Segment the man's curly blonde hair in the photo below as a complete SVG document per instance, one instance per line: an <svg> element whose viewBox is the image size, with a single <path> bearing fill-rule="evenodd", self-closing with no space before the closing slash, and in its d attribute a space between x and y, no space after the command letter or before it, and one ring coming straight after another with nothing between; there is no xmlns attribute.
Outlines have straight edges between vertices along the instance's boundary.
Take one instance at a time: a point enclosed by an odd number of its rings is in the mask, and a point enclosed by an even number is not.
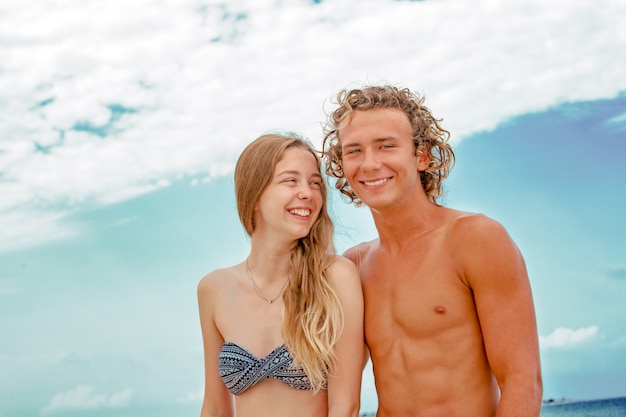
<svg viewBox="0 0 626 417"><path fill-rule="evenodd" d="M336 178L335 187L357 205L361 205L362 201L353 191L344 176L342 165L342 153L339 133L342 123L348 120L353 111L383 108L398 109L406 114L412 127L415 152L428 154L430 161L429 167L424 171L420 171L420 179L426 194L433 203L439 205L438 200L443 194L442 182L448 175L455 161L454 153L448 142L450 133L439 125L441 119L436 119L428 107L424 106L424 97L405 88L401 89L394 86L385 85L383 86L366 86L361 89L343 90L337 94L335 102L339 107L329 115L324 130L323 148L327 174Z"/></svg>

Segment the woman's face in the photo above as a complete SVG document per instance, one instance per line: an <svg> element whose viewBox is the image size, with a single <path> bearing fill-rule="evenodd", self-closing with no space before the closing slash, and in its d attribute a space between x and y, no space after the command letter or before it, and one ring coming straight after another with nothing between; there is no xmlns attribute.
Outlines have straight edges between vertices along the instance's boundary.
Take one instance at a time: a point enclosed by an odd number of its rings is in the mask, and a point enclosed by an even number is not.
<svg viewBox="0 0 626 417"><path fill-rule="evenodd" d="M262 233L269 232L283 234L294 241L307 235L319 215L323 203L321 190L322 179L316 158L310 151L296 147L292 147L285 150L275 167L272 179L262 194L255 208L255 233Z"/></svg>

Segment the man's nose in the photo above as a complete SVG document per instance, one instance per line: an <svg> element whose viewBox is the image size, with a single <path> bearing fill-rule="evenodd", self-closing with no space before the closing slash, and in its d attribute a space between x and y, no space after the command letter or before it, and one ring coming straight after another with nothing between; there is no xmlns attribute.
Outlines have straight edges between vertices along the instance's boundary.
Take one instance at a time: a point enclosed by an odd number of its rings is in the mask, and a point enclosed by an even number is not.
<svg viewBox="0 0 626 417"><path fill-rule="evenodd" d="M379 168L380 166L380 161L375 152L367 151L365 151L363 157L362 169L367 171L371 170L375 170Z"/></svg>

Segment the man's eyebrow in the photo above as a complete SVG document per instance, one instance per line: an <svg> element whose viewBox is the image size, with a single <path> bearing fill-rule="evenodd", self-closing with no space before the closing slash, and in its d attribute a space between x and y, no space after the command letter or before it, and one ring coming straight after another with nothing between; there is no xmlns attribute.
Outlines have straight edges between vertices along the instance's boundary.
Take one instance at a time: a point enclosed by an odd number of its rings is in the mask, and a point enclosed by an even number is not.
<svg viewBox="0 0 626 417"><path fill-rule="evenodd" d="M396 141L397 139L396 137L390 136L386 136L384 137L376 138L373 143L380 143L388 141ZM354 142L356 143L348 143L342 146L342 149L348 148L362 146L360 145L362 144Z"/></svg>

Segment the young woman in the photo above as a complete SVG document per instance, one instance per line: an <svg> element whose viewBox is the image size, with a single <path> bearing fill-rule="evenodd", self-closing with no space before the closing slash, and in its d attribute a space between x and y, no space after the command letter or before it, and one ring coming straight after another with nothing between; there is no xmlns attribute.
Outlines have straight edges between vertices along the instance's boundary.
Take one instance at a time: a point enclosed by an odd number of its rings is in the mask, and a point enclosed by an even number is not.
<svg viewBox="0 0 626 417"><path fill-rule="evenodd" d="M326 207L327 190L320 171L320 160L309 143L295 135L268 134L257 138L241 154L235 169L235 185L239 217L251 240L251 252L240 264L210 272L198 285L198 299L205 355L205 393L201 416L274 417L358 417L363 351L363 297L357 270L350 261L335 255L332 240L333 226Z"/></svg>

